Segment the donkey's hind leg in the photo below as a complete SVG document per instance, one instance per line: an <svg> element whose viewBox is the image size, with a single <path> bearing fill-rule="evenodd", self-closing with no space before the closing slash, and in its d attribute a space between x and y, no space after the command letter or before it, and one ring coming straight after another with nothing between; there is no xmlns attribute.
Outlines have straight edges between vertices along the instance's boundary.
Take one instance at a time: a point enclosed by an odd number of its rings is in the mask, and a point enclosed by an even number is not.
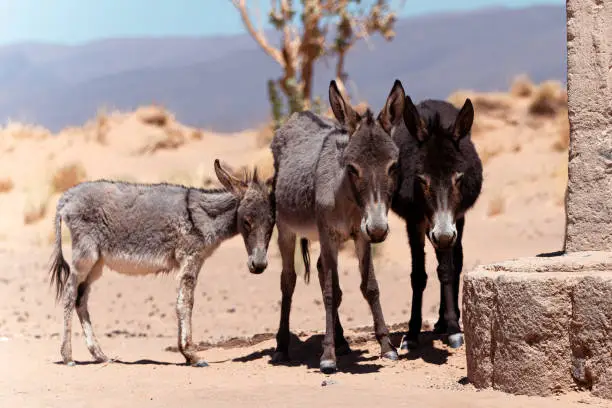
<svg viewBox="0 0 612 408"><path fill-rule="evenodd" d="M77 244L73 244L72 266L64 288L63 299L64 316L61 351L62 358L64 363L70 366L75 365L72 356L71 338L72 336L72 316L78 295L78 288L81 283L85 281L90 272L97 261L97 255L90 254L91 251L82 249Z"/></svg>
<svg viewBox="0 0 612 408"><path fill-rule="evenodd" d="M351 353L351 350L349 344L344 335L344 331L339 318L338 310L342 301L342 291L340 287L338 277L334 277L333 282L334 298L336 301L336 313L335 336L335 350L337 356L347 355ZM317 263L317 267L320 285L323 292L324 287L322 263L321 257L319 257Z"/></svg>
<svg viewBox="0 0 612 408"><path fill-rule="evenodd" d="M288 352L290 339L290 331L289 326L292 298L295 288L296 282L295 261L294 263L296 235L282 224L277 222L278 236L278 244L282 260L281 285L282 298L281 307L281 312L279 328L276 336L277 344L276 350L270 362L274 364L289 361L289 356Z"/></svg>
<svg viewBox="0 0 612 408"><path fill-rule="evenodd" d="M77 289L76 306L77 313L85 336L87 346L94 359L98 362L105 362L109 360L102 351L98 341L94 333L88 309L88 299L91 287L91 284L101 276L103 267L103 264L99 259L89 273L83 282L79 284Z"/></svg>

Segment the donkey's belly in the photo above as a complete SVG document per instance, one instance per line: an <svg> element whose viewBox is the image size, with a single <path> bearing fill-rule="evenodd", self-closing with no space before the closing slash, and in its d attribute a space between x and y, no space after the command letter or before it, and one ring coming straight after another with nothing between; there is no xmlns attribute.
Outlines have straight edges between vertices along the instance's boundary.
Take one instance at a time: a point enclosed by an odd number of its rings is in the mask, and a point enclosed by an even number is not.
<svg viewBox="0 0 612 408"><path fill-rule="evenodd" d="M159 256L131 254L103 254L102 260L107 267L121 274L130 275L145 275L161 273L167 273L177 268L178 264L169 257L165 256Z"/></svg>
<svg viewBox="0 0 612 408"><path fill-rule="evenodd" d="M313 223L303 223L292 221L281 220L282 223L296 235L301 238L305 238L311 241L319 241L319 235L317 226Z"/></svg>

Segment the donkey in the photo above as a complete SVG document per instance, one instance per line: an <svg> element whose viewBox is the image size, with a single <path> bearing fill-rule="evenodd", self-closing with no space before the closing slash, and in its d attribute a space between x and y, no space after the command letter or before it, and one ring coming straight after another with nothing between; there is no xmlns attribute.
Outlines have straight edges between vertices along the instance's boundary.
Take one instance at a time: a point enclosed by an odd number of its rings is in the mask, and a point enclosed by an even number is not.
<svg viewBox="0 0 612 408"><path fill-rule="evenodd" d="M75 307L83 329L88 349L97 362L108 361L94 334L88 310L88 297L92 283L100 277L104 265L121 273L129 275L159 274L179 270L179 284L176 311L178 319L178 347L189 365L203 367L208 364L198 356L193 347L191 318L194 301L194 292L199 272L204 262L223 241L241 233L248 253L248 267L251 273L261 274L267 266L267 249L274 225L274 202L269 183L260 182L256 172L241 179L229 174L216 159L213 165L217 176L224 188L207 190L168 184L145 185L101 180L82 183L65 192L58 203L55 221L56 237L50 272L51 284L55 283L57 300L63 296L64 319L61 352L64 363L70 366L74 365L71 349L71 330L72 312ZM61 221L69 227L72 239L72 262L70 267L62 255L61 236Z"/></svg>
<svg viewBox="0 0 612 408"><path fill-rule="evenodd" d="M309 272L308 240L320 240L321 252L317 265L326 313L326 329L319 369L326 374L336 371L336 353L350 352L338 315L342 294L339 284L337 262L339 245L349 239L354 240L361 276L361 291L368 302L373 316L376 337L380 344L382 357L396 361L399 355L391 343L379 299L379 290L372 263L371 244L384 241L388 233L387 217L396 183L399 151L391 136L401 122L405 94L400 82L396 81L383 109L376 120L369 108L362 117L343 98L334 80L329 85L329 101L337 122L320 117L309 111L294 114L276 133L271 143L275 172L272 189L276 200L276 222L278 233L278 243L282 259L281 289L282 295L280 324L277 336L277 348L270 362L277 363L288 360L290 309L296 282L294 259L296 236L300 234L307 279Z"/></svg>
<svg viewBox="0 0 612 408"><path fill-rule="evenodd" d="M416 107L407 95L403 113L405 125L394 134L394 139L400 150L400 182L392 203L392 210L405 220L411 250L412 262L411 284L413 292L409 331L400 344L402 349L416 348L422 323L422 296L427 282L424 247L426 235L434 247L438 263L437 273L441 284L439 315L435 328L436 333L447 333L449 345L454 349L463 345L463 336L460 331L458 298L460 279L463 263L462 237L465 224L465 214L475 203L480 193L483 179L481 161L471 140L471 129L474 117L474 111L471 101L467 98L460 111L446 101L425 100Z"/></svg>

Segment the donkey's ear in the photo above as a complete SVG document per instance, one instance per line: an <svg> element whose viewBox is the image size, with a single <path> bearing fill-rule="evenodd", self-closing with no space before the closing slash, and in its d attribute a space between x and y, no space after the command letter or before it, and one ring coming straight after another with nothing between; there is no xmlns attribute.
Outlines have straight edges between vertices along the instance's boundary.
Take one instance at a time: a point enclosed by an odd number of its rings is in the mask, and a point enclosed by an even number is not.
<svg viewBox="0 0 612 408"><path fill-rule="evenodd" d="M400 123L402 119L402 115L404 110L405 92L400 81L396 79L383 109L379 114L378 119L386 133L391 133L392 128Z"/></svg>
<svg viewBox="0 0 612 408"><path fill-rule="evenodd" d="M337 85L335 80L331 80L329 88L329 102L335 117L339 123L345 126L348 130L350 135L354 132L360 119L359 114L347 103L345 101Z"/></svg>
<svg viewBox="0 0 612 408"><path fill-rule="evenodd" d="M470 132L473 124L474 118L474 109L471 100L467 98L463 106L458 114L453 127L453 136L457 141L468 135Z"/></svg>
<svg viewBox="0 0 612 408"><path fill-rule="evenodd" d="M236 195L241 196L245 193L248 187L248 184L232 175L225 169L221 165L219 159L215 159L214 163L214 167L216 175L221 184L228 190Z"/></svg>
<svg viewBox="0 0 612 408"><path fill-rule="evenodd" d="M405 124L410 134L414 137L420 142L423 142L426 136L425 126L420 116L416 107L409 96L406 96L404 103L404 107L403 116Z"/></svg>

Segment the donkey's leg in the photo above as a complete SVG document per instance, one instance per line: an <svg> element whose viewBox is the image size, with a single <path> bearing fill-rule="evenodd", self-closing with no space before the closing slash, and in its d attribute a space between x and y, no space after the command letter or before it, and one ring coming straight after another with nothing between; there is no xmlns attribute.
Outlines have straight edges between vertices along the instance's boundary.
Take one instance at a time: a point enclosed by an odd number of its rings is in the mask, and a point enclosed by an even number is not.
<svg viewBox="0 0 612 408"><path fill-rule="evenodd" d="M459 295L460 280L463 264L463 255L462 240L465 218L457 219L456 225L457 231L457 239L454 247L453 248L453 265L454 269L453 292L453 300L455 308L455 312L459 321L460 316L460 311L458 299ZM447 333L447 326L444 317L444 312L446 307L445 302L444 289L442 285L440 287L440 300L439 317L437 322L434 327L434 331L437 333Z"/></svg>
<svg viewBox="0 0 612 408"><path fill-rule="evenodd" d="M424 224L418 224L408 221L407 224L407 230L411 251L412 264L411 281L412 293L411 316L409 323L409 330L401 344L401 349L413 349L417 347L419 342L419 335L422 324L422 309L423 293L426 287L427 281L427 276L425 268L425 253L424 249L425 239L425 228Z"/></svg>
<svg viewBox="0 0 612 408"><path fill-rule="evenodd" d="M72 357L71 339L72 335L72 316L77 296L77 274L73 267L70 271L70 273L65 284L63 295L63 326L61 350L61 355L64 363L70 366L74 366L75 363Z"/></svg>
<svg viewBox="0 0 612 408"><path fill-rule="evenodd" d="M78 243L73 243L72 263L69 275L66 282L63 295L64 323L64 328L62 336L61 354L64 363L70 366L75 365L72 356L71 340L72 332L72 317L78 295L78 287L87 277L97 260L97 255L91 253L93 246L81 245Z"/></svg>
<svg viewBox="0 0 612 408"><path fill-rule="evenodd" d="M334 277L334 298L336 302L336 307L335 342L335 351L337 356L350 354L351 350L348 342L344 336L344 332L339 317L338 309L342 301L342 292L339 283L338 277ZM317 264L318 275L322 293L324 289L324 284L322 260L319 256Z"/></svg>
<svg viewBox="0 0 612 408"><path fill-rule="evenodd" d="M198 256L190 256L181 261L181 268L179 278L179 287L177 301L178 332L179 336L178 343L179 349L185 358L188 365L199 367L205 367L209 365L204 360L199 358L198 354L193 350L192 333L192 313L194 302L194 293L197 282L198 275L204 261Z"/></svg>
<svg viewBox="0 0 612 408"><path fill-rule="evenodd" d="M461 276L463 265L463 254L462 239L465 222L465 218L462 218L456 221L457 234L457 238L454 250L453 256L455 276L454 287L454 304L458 321L460 317L459 295Z"/></svg>
<svg viewBox="0 0 612 408"><path fill-rule="evenodd" d="M373 316L375 335L381 347L381 353L382 357L392 360L397 360L398 356L397 352L391 343L389 336L389 331L384 319L379 297L380 293L374 270L372 261L371 244L360 236L355 239L355 245L358 258L361 275L361 283L360 288L362 293L369 305Z"/></svg>
<svg viewBox="0 0 612 408"><path fill-rule="evenodd" d="M277 342L277 348L271 360L272 363L277 363L289 361L290 328L289 327L292 298L296 283L296 277L294 257L295 253L296 235L280 223L277 223L278 237L278 244L282 260L281 287L282 297L280 323L276 338Z"/></svg>
<svg viewBox="0 0 612 408"><path fill-rule="evenodd" d="M450 347L457 348L463 344L463 338L458 324L458 320L454 303L455 269L453 259L453 249L447 250L436 250L436 254L438 261L438 277L442 288L444 300L444 319L446 323L447 331L449 335L448 340Z"/></svg>
<svg viewBox="0 0 612 408"><path fill-rule="evenodd" d="M337 312L334 288L334 279L338 278L337 270L338 248L338 244L327 229L323 226L319 226L319 231L321 250L322 265L323 297L326 315L326 330L323 342L323 353L320 360L320 368L321 372L328 374L335 372L337 368L335 350L335 330L337 318Z"/></svg>
<svg viewBox="0 0 612 408"><path fill-rule="evenodd" d="M99 260L98 260L85 280L78 285L76 301L76 309L85 337L88 349L96 361L101 362L109 361L108 359L102 351L98 341L94 333L88 309L88 299L91 288L91 284L101 276L103 267L103 263Z"/></svg>

